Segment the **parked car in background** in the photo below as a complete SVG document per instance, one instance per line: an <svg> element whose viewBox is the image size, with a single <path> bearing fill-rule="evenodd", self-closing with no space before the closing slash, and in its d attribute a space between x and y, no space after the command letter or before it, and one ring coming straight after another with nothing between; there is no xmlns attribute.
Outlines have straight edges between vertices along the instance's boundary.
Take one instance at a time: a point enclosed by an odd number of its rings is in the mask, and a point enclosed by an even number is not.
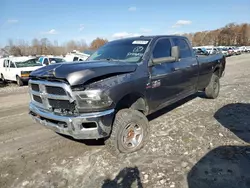
<svg viewBox="0 0 250 188"><path fill-rule="evenodd" d="M75 50L71 52L67 54L66 54L65 58L64 56L65 61L69 62L76 61L84 61L91 55L87 54L86 54Z"/></svg>
<svg viewBox="0 0 250 188"><path fill-rule="evenodd" d="M226 63L225 58L222 54L218 54L206 56L195 56L189 41L186 37L178 36L142 36L112 41L107 43L90 56L87 61L67 64L68 63L50 65L35 71L30 75L31 79L29 82L31 101L29 107L31 117L37 122L61 134L67 135L77 139L98 139L105 138L105 143L112 153L129 153L134 152L142 148L145 144L150 133L148 120L146 116L152 113L199 91L204 91L207 97L213 99L219 95L220 87L220 79L224 73ZM48 88L44 90L39 88Z"/></svg>
<svg viewBox="0 0 250 188"><path fill-rule="evenodd" d="M246 52L250 52L250 46L246 46Z"/></svg>
<svg viewBox="0 0 250 188"><path fill-rule="evenodd" d="M246 52L246 46L242 46L240 48L239 46L239 50L242 52L240 53Z"/></svg>
<svg viewBox="0 0 250 188"><path fill-rule="evenodd" d="M218 49L214 47L207 47L206 50L209 54L217 54L218 53Z"/></svg>
<svg viewBox="0 0 250 188"><path fill-rule="evenodd" d="M228 52L230 56L235 55L234 49L232 47L228 47Z"/></svg>
<svg viewBox="0 0 250 188"><path fill-rule="evenodd" d="M241 51L239 47L233 47L234 54L236 55L240 55L241 53Z"/></svg>
<svg viewBox="0 0 250 188"><path fill-rule="evenodd" d="M209 54L206 50L205 48L193 48L193 51L196 56L203 55L209 55Z"/></svg>
<svg viewBox="0 0 250 188"><path fill-rule="evenodd" d="M37 60L43 65L41 66L46 66L52 64L65 62L65 59L61 57L46 56L42 56Z"/></svg>
<svg viewBox="0 0 250 188"><path fill-rule="evenodd" d="M222 54L226 57L230 56L230 55L227 48L223 47L224 48L219 48Z"/></svg>
<svg viewBox="0 0 250 188"><path fill-rule="evenodd" d="M21 86L26 82L29 80L29 76L31 72L43 66L35 59L37 58L23 57L10 57L8 58L4 58L0 60L0 74L2 81L16 81L19 86Z"/></svg>

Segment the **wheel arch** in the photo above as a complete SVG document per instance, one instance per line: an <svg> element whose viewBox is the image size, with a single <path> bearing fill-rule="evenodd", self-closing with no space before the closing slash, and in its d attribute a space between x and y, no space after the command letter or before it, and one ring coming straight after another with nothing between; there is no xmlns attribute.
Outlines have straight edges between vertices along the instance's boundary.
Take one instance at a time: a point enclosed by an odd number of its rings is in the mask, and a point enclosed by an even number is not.
<svg viewBox="0 0 250 188"><path fill-rule="evenodd" d="M214 69L213 73L219 76L220 78L222 74L222 67L219 65L217 65Z"/></svg>
<svg viewBox="0 0 250 188"><path fill-rule="evenodd" d="M118 111L122 109L128 108L140 111L141 112L146 115L148 114L149 110L149 109L145 96L143 94L135 92L127 94L120 99L116 104L116 111Z"/></svg>

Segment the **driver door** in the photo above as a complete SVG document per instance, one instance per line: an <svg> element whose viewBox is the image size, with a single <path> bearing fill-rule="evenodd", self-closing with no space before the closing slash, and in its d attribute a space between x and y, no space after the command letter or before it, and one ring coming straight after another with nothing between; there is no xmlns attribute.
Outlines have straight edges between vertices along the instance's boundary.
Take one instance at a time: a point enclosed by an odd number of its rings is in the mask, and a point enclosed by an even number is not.
<svg viewBox="0 0 250 188"><path fill-rule="evenodd" d="M4 71L5 71L3 75L5 76L3 77L7 80L10 80L11 79L10 68L9 69L10 62L7 58L4 63Z"/></svg>
<svg viewBox="0 0 250 188"><path fill-rule="evenodd" d="M182 84L182 76L181 71L176 71L176 66L178 66L178 62L164 62L166 63L156 64L152 65L154 66L149 67L150 76L151 78L149 87L147 86L150 97L150 108L153 109L157 109L166 106L167 103L176 98L179 94L183 92L183 90L181 86ZM159 58L170 57L171 55L171 47L172 47L170 38L165 37L167 38L162 38L157 41L155 46L153 49L152 54L152 58Z"/></svg>

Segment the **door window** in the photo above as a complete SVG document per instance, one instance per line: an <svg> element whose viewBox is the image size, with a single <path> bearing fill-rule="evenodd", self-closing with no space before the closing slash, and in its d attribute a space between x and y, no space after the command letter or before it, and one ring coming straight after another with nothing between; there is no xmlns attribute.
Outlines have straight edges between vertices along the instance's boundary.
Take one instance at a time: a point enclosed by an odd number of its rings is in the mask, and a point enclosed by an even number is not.
<svg viewBox="0 0 250 188"><path fill-rule="evenodd" d="M180 58L183 58L192 57L192 53L190 48L187 42L185 41L187 40L176 38L174 38L173 41L174 45L179 47L180 53Z"/></svg>
<svg viewBox="0 0 250 188"><path fill-rule="evenodd" d="M15 64L12 62L10 62L10 68L15 68Z"/></svg>
<svg viewBox="0 0 250 188"><path fill-rule="evenodd" d="M155 46L153 52L153 58L155 58L170 57L171 55L171 44L169 39L160 39Z"/></svg>
<svg viewBox="0 0 250 188"><path fill-rule="evenodd" d="M48 65L49 63L48 59L46 58L45 57L43 64Z"/></svg>
<svg viewBox="0 0 250 188"><path fill-rule="evenodd" d="M78 61L78 57L74 57L73 60L74 61Z"/></svg>
<svg viewBox="0 0 250 188"><path fill-rule="evenodd" d="M9 65L9 60L5 60L4 62L4 66L2 66L7 68Z"/></svg>

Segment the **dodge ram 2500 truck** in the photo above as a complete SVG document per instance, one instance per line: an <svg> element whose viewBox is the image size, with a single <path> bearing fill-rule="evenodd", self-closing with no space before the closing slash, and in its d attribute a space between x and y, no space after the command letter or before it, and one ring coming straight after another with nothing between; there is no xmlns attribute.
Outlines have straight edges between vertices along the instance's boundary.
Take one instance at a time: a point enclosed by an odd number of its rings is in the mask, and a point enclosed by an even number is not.
<svg viewBox="0 0 250 188"><path fill-rule="evenodd" d="M145 143L150 132L147 117L150 114L173 103L199 91L204 91L207 97L214 99L218 96L220 88L220 77L223 77L225 66L225 59L222 54L196 57L187 38L180 36L142 36L140 37L122 39L109 42L100 48L95 52L84 62L78 62L55 64L43 67L31 73L30 78L29 85L31 100L29 107L30 113L34 120L58 133L71 136L76 139L96 139L105 138L105 143L113 153L129 153L141 149Z"/></svg>

